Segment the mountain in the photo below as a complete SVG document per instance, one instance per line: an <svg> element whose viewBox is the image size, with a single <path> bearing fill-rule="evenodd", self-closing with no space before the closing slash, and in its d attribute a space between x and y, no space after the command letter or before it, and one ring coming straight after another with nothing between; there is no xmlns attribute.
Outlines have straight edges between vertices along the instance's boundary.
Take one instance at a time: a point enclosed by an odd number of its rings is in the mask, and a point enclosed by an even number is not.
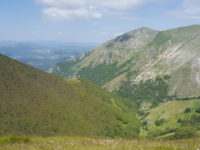
<svg viewBox="0 0 200 150"><path fill-rule="evenodd" d="M32 66L42 70L47 71L55 64L62 61L65 61L71 58L78 56L87 51L96 47L97 43L71 43L52 41L34 41L26 42L6 41L0 41L0 53L1 53L7 56L15 59Z"/></svg>
<svg viewBox="0 0 200 150"><path fill-rule="evenodd" d="M146 106L155 106L164 101L168 100L177 99L198 98L200 95L200 71L199 67L200 63L200 25L193 25L162 31L157 31L145 27L124 34L114 39L107 42L93 50L85 53L82 55L65 62L56 64L52 69L52 73L56 74L64 78L73 78L82 77L91 81L101 86L109 91L118 93L119 95L136 101L141 107Z"/></svg>
<svg viewBox="0 0 200 150"><path fill-rule="evenodd" d="M0 55L0 124L0 136L15 135L52 136L66 135L71 136L104 136L113 137L117 136L124 137L128 137L137 136L139 123L136 117L136 111L134 103L133 103L128 100L119 98L117 96L107 92L94 84L84 79L68 80L64 80L59 77L39 70L2 55Z"/></svg>

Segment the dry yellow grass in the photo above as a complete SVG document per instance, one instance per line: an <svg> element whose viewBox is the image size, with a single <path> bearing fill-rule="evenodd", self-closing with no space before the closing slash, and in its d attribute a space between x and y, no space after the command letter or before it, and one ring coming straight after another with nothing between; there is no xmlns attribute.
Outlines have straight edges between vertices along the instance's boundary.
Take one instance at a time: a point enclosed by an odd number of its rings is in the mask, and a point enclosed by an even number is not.
<svg viewBox="0 0 200 150"><path fill-rule="evenodd" d="M0 145L0 150L196 150L200 149L200 139L181 140L171 141L166 141L144 140L137 140L115 139L103 139L91 138L69 137L50 137L48 138L31 138L30 142L26 143L9 143Z"/></svg>

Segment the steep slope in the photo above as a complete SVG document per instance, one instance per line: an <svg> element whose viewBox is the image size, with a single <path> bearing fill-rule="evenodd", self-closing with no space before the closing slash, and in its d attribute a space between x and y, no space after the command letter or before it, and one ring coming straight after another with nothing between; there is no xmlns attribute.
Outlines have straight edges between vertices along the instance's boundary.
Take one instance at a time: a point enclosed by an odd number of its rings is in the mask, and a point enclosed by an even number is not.
<svg viewBox="0 0 200 150"><path fill-rule="evenodd" d="M129 97L132 99L138 99L135 96L136 87L138 87L139 83L143 82L143 85L154 84L155 79L159 77L162 81L166 88L161 91L168 89L167 93L161 92L161 98L163 99L167 97L173 98L173 97L177 98L196 97L200 96L200 76L199 72L200 56L200 25L194 25L163 31L157 31L147 28L143 28L129 32L118 37L117 38L107 42L99 47L81 56L66 62L55 65L52 72L53 73L65 78L83 77L103 87L112 92L116 92L125 97ZM124 87L131 89L128 95L123 91ZM147 99L154 99L153 96ZM152 90L149 88L145 90ZM145 99L143 96L141 99Z"/></svg>
<svg viewBox="0 0 200 150"><path fill-rule="evenodd" d="M95 85L83 79L71 80L66 81L57 76L46 73L28 66L0 54L0 136L11 135L38 135L42 136L57 135L69 135L92 136L106 136L113 137L115 136L130 137L137 134L138 122L136 118L135 106L127 100L118 98L118 97L107 92Z"/></svg>
<svg viewBox="0 0 200 150"><path fill-rule="evenodd" d="M103 86L107 84L113 80L115 80L121 76L124 76L132 67L135 60L133 59L142 51L139 48L153 40L157 32L147 28L141 28L143 29L136 30L125 34L103 44L92 51L88 52L81 56L71 60L63 63L59 63L54 67L53 72L65 78L72 77L70 78L82 76L89 79L95 83L99 84L99 85ZM113 88L115 87L117 86L113 86Z"/></svg>

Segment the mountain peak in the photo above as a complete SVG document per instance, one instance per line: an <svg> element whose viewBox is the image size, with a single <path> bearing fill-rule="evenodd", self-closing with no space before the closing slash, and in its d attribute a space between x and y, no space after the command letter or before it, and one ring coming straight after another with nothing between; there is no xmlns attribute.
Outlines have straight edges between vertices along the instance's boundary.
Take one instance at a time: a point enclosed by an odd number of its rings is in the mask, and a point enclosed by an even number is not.
<svg viewBox="0 0 200 150"><path fill-rule="evenodd" d="M142 27L137 30L154 30L148 27Z"/></svg>
<svg viewBox="0 0 200 150"><path fill-rule="evenodd" d="M130 80L138 83L139 81L144 80L154 79L158 76L163 76L167 74L171 75L170 82L170 95L175 95L179 97L199 96L200 85L198 69L196 71L194 67L198 68L199 63L200 31L200 25L193 25L189 26L181 27L163 31L153 30L147 27L143 27L124 34L100 46L93 51L86 57L84 58L82 62L73 62L73 64L67 61L65 66L73 66L72 69L67 69L62 65L58 65L62 74L58 74L65 78L73 75L73 71L76 70L75 74L90 80L110 90L110 91L117 90L124 84L123 81L128 81ZM109 69L109 76L97 77L100 74L96 74L96 70L103 72L109 67L113 69L113 74ZM184 82L179 83L179 79L176 78L178 73L188 83ZM88 75L84 72L86 68L91 70L92 73ZM187 72L187 69L192 71L190 75L181 72ZM181 88L188 86L190 83L192 88ZM85 69L76 69L81 67ZM177 81L174 85L174 81Z"/></svg>
<svg viewBox="0 0 200 150"><path fill-rule="evenodd" d="M146 26L140 28L130 31L133 32L137 31L141 31L145 32L146 30L146 32L151 31L157 31L151 28L147 27L144 27Z"/></svg>
<svg viewBox="0 0 200 150"><path fill-rule="evenodd" d="M158 31L156 31L146 27L144 27L134 30L131 31L123 34L119 36L114 39L109 43L107 44L107 48L112 48L117 43L121 44L119 43L128 43L126 42L130 43L131 42L132 44L130 45L134 44L139 45L137 44L142 44L143 42L145 43L149 41L153 38L154 38ZM136 41L140 41L139 43Z"/></svg>

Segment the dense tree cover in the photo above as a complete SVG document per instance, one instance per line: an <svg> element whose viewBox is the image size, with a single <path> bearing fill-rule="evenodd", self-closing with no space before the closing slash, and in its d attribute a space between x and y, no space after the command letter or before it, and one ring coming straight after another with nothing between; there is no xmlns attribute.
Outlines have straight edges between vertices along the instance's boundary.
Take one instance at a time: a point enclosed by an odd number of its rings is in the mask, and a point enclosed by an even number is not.
<svg viewBox="0 0 200 150"><path fill-rule="evenodd" d="M126 82L121 86L119 91L117 92L120 96L125 97L137 102L138 106L144 101L147 101L152 103L153 105L151 106L155 106L167 99L168 90L168 86L166 81L162 78L158 76L155 80L140 81L140 83L138 84L131 84L130 82Z"/></svg>
<svg viewBox="0 0 200 150"><path fill-rule="evenodd" d="M200 113L200 108L197 108L196 111L198 113Z"/></svg>
<svg viewBox="0 0 200 150"><path fill-rule="evenodd" d="M100 64L95 67L90 66L88 67L83 68L82 70L77 73L77 75L81 77L91 81L96 84L101 86L110 81L114 78L121 75L122 74L129 71L129 65L130 66L135 65L131 63L132 59L129 60L127 60L124 64L120 65L118 65L118 62L116 62L112 64ZM122 69L126 66L128 66L126 69Z"/></svg>
<svg viewBox="0 0 200 150"><path fill-rule="evenodd" d="M186 108L184 112L187 113L191 112L191 108Z"/></svg>

